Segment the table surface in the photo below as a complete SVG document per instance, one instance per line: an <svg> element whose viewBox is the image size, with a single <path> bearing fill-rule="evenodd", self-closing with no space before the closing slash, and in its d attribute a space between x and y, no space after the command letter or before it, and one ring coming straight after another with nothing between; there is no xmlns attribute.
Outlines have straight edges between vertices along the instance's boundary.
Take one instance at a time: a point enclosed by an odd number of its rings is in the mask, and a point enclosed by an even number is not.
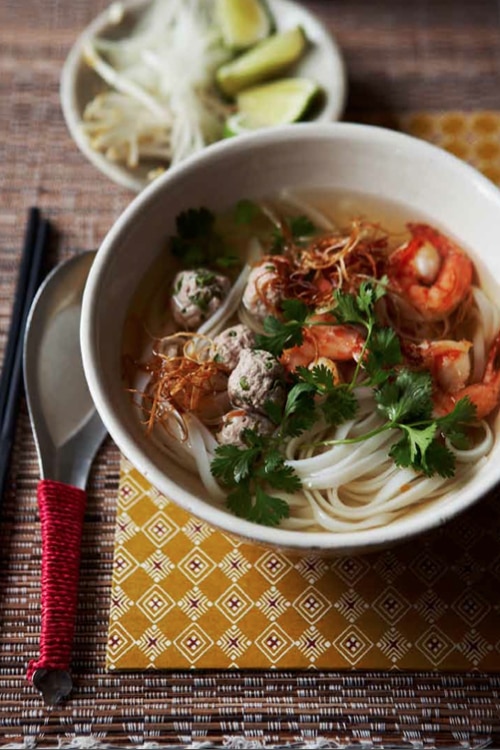
<svg viewBox="0 0 500 750"><path fill-rule="evenodd" d="M3 501L0 536L0 742L51 746L91 736L113 746L155 742L172 745L204 742L237 744L238 737L268 745L315 742L319 738L342 744L371 740L379 745L400 744L410 747L500 745L500 675L469 674L335 673L198 673L108 675L103 670L113 549L114 514L119 468L118 450L108 441L100 452L91 476L82 555L81 591L74 654L75 691L71 701L48 714L24 677L27 660L36 654L39 629L39 532L35 498L38 469L26 408L22 400L8 486ZM107 181L87 163L69 137L60 110L58 88L62 63L77 34L106 4L105 0L3 0L0 7L0 350L5 346L27 209L36 203L51 220L56 230L50 253L50 263L98 245L115 219L131 200L131 194ZM344 50L349 76L349 97L345 119L393 126L401 115L422 111L500 109L500 29L498 0L311 0L303 3L327 23Z"/></svg>

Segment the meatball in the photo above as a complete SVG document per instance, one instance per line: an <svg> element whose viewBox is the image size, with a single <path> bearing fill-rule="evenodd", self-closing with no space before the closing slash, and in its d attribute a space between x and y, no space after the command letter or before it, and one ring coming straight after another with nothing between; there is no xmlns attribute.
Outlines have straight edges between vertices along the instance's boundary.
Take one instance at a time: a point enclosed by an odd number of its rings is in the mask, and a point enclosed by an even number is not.
<svg viewBox="0 0 500 750"><path fill-rule="evenodd" d="M250 328L242 324L239 324L226 329L214 338L214 343L216 347L216 356L217 360L227 365L230 369L234 369L238 362L242 350L252 348L255 343L255 335Z"/></svg>
<svg viewBox="0 0 500 750"><path fill-rule="evenodd" d="M275 430L275 426L269 419L262 415L254 412L239 409L227 413L223 418L222 425L216 436L219 443L224 444L228 444L243 448L245 444L242 437L242 432L246 429L254 430L261 435L270 435Z"/></svg>
<svg viewBox="0 0 500 750"><path fill-rule="evenodd" d="M205 268L200 268L195 270L187 270L179 272L174 279L171 307L174 320L185 329L191 330L196 328L204 321L213 315L220 306L227 295L231 285L227 277L215 273Z"/></svg>
<svg viewBox="0 0 500 750"><path fill-rule="evenodd" d="M268 400L283 406L285 400L284 369L274 356L267 351L244 349L241 353L236 367L228 378L228 392L231 403L235 406L246 408L250 408L254 411L266 414L265 405Z"/></svg>
<svg viewBox="0 0 500 750"><path fill-rule="evenodd" d="M288 275L288 262L282 258L266 258L251 270L243 295L242 301L244 306L252 316L261 321L268 315L278 315L279 305L285 294L284 274Z"/></svg>

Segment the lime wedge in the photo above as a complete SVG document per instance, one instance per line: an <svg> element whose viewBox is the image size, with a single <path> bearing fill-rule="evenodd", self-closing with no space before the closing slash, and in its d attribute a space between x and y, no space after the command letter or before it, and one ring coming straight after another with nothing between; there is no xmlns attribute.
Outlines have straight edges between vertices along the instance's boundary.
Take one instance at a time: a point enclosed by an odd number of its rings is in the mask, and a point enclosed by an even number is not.
<svg viewBox="0 0 500 750"><path fill-rule="evenodd" d="M244 89L279 75L295 63L303 54L307 45L307 39L301 27L296 27L290 30L277 34L272 35L235 59L221 66L216 73L216 80L223 93L229 96L234 96Z"/></svg>
<svg viewBox="0 0 500 750"><path fill-rule="evenodd" d="M278 125L293 123L303 118L313 101L320 94L320 87L316 82L305 78L284 78L275 81L246 89L238 95L236 100L240 126L247 130Z"/></svg>
<svg viewBox="0 0 500 750"><path fill-rule="evenodd" d="M247 49L264 39L271 33L272 19L267 9L260 0L217 0L216 7L216 16L220 25L223 38L225 43L230 49L239 50Z"/></svg>

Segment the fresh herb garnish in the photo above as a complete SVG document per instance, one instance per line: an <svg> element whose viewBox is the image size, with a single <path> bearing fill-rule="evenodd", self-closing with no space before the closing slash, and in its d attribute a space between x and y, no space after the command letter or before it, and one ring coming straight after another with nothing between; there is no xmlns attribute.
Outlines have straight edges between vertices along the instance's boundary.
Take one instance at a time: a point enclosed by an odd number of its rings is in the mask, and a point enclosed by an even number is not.
<svg viewBox="0 0 500 750"><path fill-rule="evenodd" d="M215 215L208 209L204 207L194 209L192 208L182 212L176 217L176 226L177 234L169 239L169 245L171 253L180 260L185 268L195 268L201 266L217 266L223 268L232 267L239 263L238 259L229 252L221 236L215 230Z"/></svg>
<svg viewBox="0 0 500 750"><path fill-rule="evenodd" d="M226 501L229 509L239 517L264 525L273 526L289 516L289 507L286 501L269 493L273 489L292 493L300 490L301 482L291 467L285 465L283 457L272 445L272 439L260 435L254 430L243 430L242 437L245 447L241 448L234 445L223 445L218 447L211 465L212 474L220 480L222 484L230 490Z"/></svg>
<svg viewBox="0 0 500 750"><path fill-rule="evenodd" d="M383 385L375 388L374 394L378 413L387 420L381 425L370 432L355 438L339 440L324 441L322 445L356 444L389 430L398 430L402 433L400 439L392 445L389 454L396 464L401 467L409 467L428 476L438 474L444 477L452 477L455 470L455 455L445 444L443 438L447 437L455 447L465 447L469 444L466 429L474 421L476 408L468 398L460 399L452 412L442 417L433 417L432 382L430 374L426 372L416 372L403 367L386 379Z"/></svg>
<svg viewBox="0 0 500 750"><path fill-rule="evenodd" d="M247 199L240 199L237 203L234 210L234 219L237 224L250 224L255 218L261 214L261 208L254 202Z"/></svg>
<svg viewBox="0 0 500 750"><path fill-rule="evenodd" d="M273 526L289 516L289 507L285 501L270 494L273 489L293 493L301 489L301 482L292 467L286 465L280 450L284 439L294 437L311 428L317 418L314 400L314 388L304 382L298 382L290 390L284 407L279 407L275 402L267 401L266 410L269 417L279 427L273 435L267 436L260 435L257 431L247 429L242 432L243 448L233 445L218 446L211 467L212 474L220 480L222 484L230 490L227 499L227 506L238 516L266 525Z"/></svg>
<svg viewBox="0 0 500 750"><path fill-rule="evenodd" d="M348 382L335 382L330 369L323 365L307 368L297 367L284 409L270 402L265 405L268 416L277 426L276 434L266 438L251 430L243 431L244 449L233 446L219 446L211 466L212 472L230 491L227 501L229 508L239 516L268 525L274 525L290 514L287 503L269 493L272 489L294 492L301 488L300 478L284 462L280 449L285 440L309 430L321 416L328 425L338 425L355 417L358 409L355 387L360 383L359 374L363 373L362 383L373 388L377 411L384 421L370 432L351 438L321 441L322 446L360 443L374 436L390 430L399 431L399 438L392 443L389 454L398 467L409 467L428 476L436 474L446 478L454 475L456 458L444 439L461 450L468 446L467 428L475 422L476 408L468 398L460 399L451 413L441 417L433 417L433 385L430 373L410 370L402 365L403 358L398 337L392 329L378 325L374 306L385 293L385 281L363 281L357 295L337 291L334 297L335 306L329 311L339 323L362 326L366 331L365 343L352 377ZM302 344L303 327L319 324L310 318L310 309L300 300L284 300L282 304L283 320L270 316L264 320L265 335L257 336L256 346L279 356L285 348Z"/></svg>
<svg viewBox="0 0 500 750"><path fill-rule="evenodd" d="M275 227L272 234L272 242L268 252L271 254L281 254L284 250L287 243L287 237L291 237L294 242L299 245L302 240L307 240L316 233L316 228L312 222L308 217L299 215L299 216L292 217L283 223L283 229Z"/></svg>
<svg viewBox="0 0 500 750"><path fill-rule="evenodd" d="M273 316L267 316L264 320L264 326L265 334L258 334L256 337L256 348L263 349L278 357L285 349L302 343L303 337L302 330L309 314L309 309L301 300L285 299L281 303L283 321Z"/></svg>
<svg viewBox="0 0 500 750"><path fill-rule="evenodd" d="M360 284L359 293L355 295L338 290L334 294L335 306L331 311L339 323L362 325L366 330L366 337L351 384L351 388L356 384L360 370L362 367L368 378L368 385L378 385L384 382L392 372L392 368L401 363L403 359L398 338L393 329L378 326L375 305L385 294L387 280L384 276L380 281L365 280Z"/></svg>
<svg viewBox="0 0 500 750"><path fill-rule="evenodd" d="M355 417L358 410L358 403L354 393L348 384L334 382L331 371L325 365L319 365L310 369L303 367L297 368L297 373L303 382L307 383L314 388L315 393L319 398L318 406L326 422L331 426L338 425Z"/></svg>

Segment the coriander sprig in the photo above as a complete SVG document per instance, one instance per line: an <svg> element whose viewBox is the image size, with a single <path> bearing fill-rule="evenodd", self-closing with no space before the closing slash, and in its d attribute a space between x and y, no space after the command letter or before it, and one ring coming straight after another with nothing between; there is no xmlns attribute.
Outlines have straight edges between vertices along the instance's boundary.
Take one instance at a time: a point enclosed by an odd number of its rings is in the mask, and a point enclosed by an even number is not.
<svg viewBox="0 0 500 750"><path fill-rule="evenodd" d="M452 477L455 471L455 455L446 445L443 438L447 437L454 446L464 448L468 446L467 427L474 422L476 411L475 406L467 397L458 401L453 411L442 417L433 417L432 380L429 372L415 372L403 367L381 386L376 388L374 393L378 413L386 419L380 426L367 433L354 438L322 441L322 445L329 446L360 443L370 438L389 430L399 430L401 434L399 440L392 445L389 454L396 464L401 467L411 467L418 472L430 476L438 474L444 477Z"/></svg>
<svg viewBox="0 0 500 750"><path fill-rule="evenodd" d="M241 437L245 447L233 445L218 446L211 464L211 471L230 492L227 497L227 506L238 516L266 525L273 526L289 516L289 506L285 501L271 494L270 490L279 490L290 493L298 492L302 486L300 479L292 468L286 464L281 452L284 440L294 437L311 428L317 417L314 400L314 388L306 382L298 382L289 390L284 408L280 408L275 402L267 401L266 410L271 420L278 426L273 435L264 436L251 429L243 430Z"/></svg>
<svg viewBox="0 0 500 750"><path fill-rule="evenodd" d="M310 314L310 311L306 304L299 300L289 299L282 300L282 320L272 316L266 316L263 322L265 333L256 335L256 348L262 349L268 351L278 358L285 349L302 344L303 338L303 329L307 324L307 319Z"/></svg>
<svg viewBox="0 0 500 750"><path fill-rule="evenodd" d="M334 295L335 305L332 312L339 323L354 324L364 327L366 331L366 337L350 384L350 388L355 387L362 367L367 377L367 385L379 385L389 376L391 369L402 362L402 357L399 340L393 329L379 326L376 313L376 304L386 293L387 280L384 276L381 280L364 280L361 284L357 295L337 290Z"/></svg>

